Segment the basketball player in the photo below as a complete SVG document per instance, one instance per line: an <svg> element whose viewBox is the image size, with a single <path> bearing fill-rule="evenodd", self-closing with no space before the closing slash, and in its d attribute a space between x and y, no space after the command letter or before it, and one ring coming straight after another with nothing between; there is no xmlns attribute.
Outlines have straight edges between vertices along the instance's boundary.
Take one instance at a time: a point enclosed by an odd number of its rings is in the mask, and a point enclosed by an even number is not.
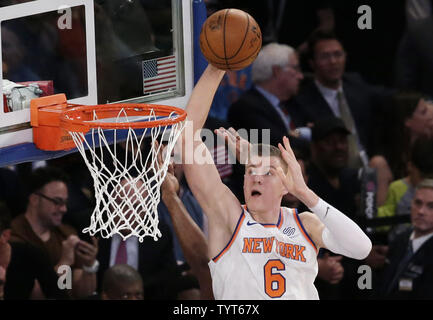
<svg viewBox="0 0 433 320"><path fill-rule="evenodd" d="M214 295L216 299L318 299L318 293L313 283L318 272L317 255L319 248L326 248L335 253L358 259L365 259L371 250L371 241L354 222L320 198L306 186L298 163L286 136L278 148L261 144L247 161L244 179L244 192L246 204L242 205L229 189L221 181L219 175L211 156L201 139L194 139L187 134L201 129L207 117L214 94L225 72L209 65L194 88L187 107L188 119L182 138L183 150L193 150L193 152L182 152L182 158L185 164L185 176L194 195L207 215L209 224L209 265L212 277ZM282 196L289 192L313 211L299 214L293 209L280 207ZM205 156L205 160L194 162L194 154Z"/></svg>

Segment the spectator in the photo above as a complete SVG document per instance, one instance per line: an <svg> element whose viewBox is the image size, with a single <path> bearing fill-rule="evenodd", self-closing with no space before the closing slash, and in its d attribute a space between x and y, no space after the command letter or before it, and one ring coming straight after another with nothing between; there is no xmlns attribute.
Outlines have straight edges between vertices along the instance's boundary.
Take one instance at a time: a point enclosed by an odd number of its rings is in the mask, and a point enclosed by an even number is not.
<svg viewBox="0 0 433 320"><path fill-rule="evenodd" d="M309 61L314 73L314 81L307 81L298 94L292 101L291 106L294 115L300 125L306 125L324 117L335 116L341 118L352 134L349 138L349 166L356 167L369 164L367 155L373 156L374 133L379 124L380 118L376 116L378 106L382 104L384 98L389 94L387 90L372 86L364 82L358 74L350 73L345 73L346 61L346 53L340 40L331 32L318 31L313 33L308 42Z"/></svg>
<svg viewBox="0 0 433 320"><path fill-rule="evenodd" d="M378 137L381 141L381 147L379 151L383 154L395 180L407 176L407 165L409 158L410 148L417 139L421 137L433 137L433 104L429 102L420 94L416 92L401 91L392 96L387 102L385 109L386 118L389 125L385 126L382 133Z"/></svg>
<svg viewBox="0 0 433 320"><path fill-rule="evenodd" d="M143 281L141 275L132 267L126 264L119 264L111 267L106 271L103 278L101 298L103 300L143 300L144 296Z"/></svg>
<svg viewBox="0 0 433 320"><path fill-rule="evenodd" d="M306 129L296 131L296 127L290 116L290 110L286 108L288 100L297 93L299 86L299 82L303 79L303 75L300 69L297 55L293 48L286 45L272 43L262 48L252 67L252 80L254 84L253 88L245 92L229 109L228 118L229 123L236 129L270 129L270 144L275 146L279 143L284 135L290 135L292 145L296 147L298 143L296 138L303 137L308 137L310 131ZM258 143L262 142L259 136Z"/></svg>
<svg viewBox="0 0 433 320"><path fill-rule="evenodd" d="M398 236L390 245L388 256L389 262L386 268L382 281L382 285L377 293L379 297L390 299L433 299L433 205L433 180L429 179L425 179L417 186L414 197L412 201L411 214L412 226L404 233Z"/></svg>
<svg viewBox="0 0 433 320"><path fill-rule="evenodd" d="M42 291L45 296L52 299L67 299L68 297L65 292L59 289L57 285L57 275L44 252L36 248L24 243L9 243L10 233L10 225L11 219L9 209L2 203L0 203L0 301L3 297L7 300L16 299L29 299L36 279L40 285Z"/></svg>
<svg viewBox="0 0 433 320"><path fill-rule="evenodd" d="M91 244L81 240L76 236L76 232L72 227L62 224L62 218L67 209L66 204L68 199L67 178L63 172L55 168L45 167L34 171L28 182L29 191L27 208L25 213L15 218L12 222L12 228L11 241L27 243L45 252L57 271L59 266L68 264L73 270L73 284L71 293L75 297L85 297L90 295L96 290L96 279L95 272L99 266L96 257L98 249L96 238ZM35 294L40 291L36 284Z"/></svg>
<svg viewBox="0 0 433 320"><path fill-rule="evenodd" d="M412 200L415 193L416 186L424 179L433 177L433 139L420 138L413 143L410 154L410 158L407 164L407 169L408 175L405 177L392 182L389 188L386 201L384 205L378 208L378 217L407 216L409 221ZM395 225L393 232L388 234L391 236L403 228L403 225ZM383 230L389 232L390 228L385 226Z"/></svg>
<svg viewBox="0 0 433 320"><path fill-rule="evenodd" d="M341 211L346 213L348 217L356 222L359 205L360 182L358 178L358 170L348 167L348 137L350 133L340 118L331 117L322 119L315 122L312 130L311 163L307 169L308 185L316 194ZM355 277L357 268L361 262L341 256L330 255L327 251L321 250L319 254L319 273L315 283L321 299L343 299L358 298L358 294ZM300 212L308 209L301 207Z"/></svg>

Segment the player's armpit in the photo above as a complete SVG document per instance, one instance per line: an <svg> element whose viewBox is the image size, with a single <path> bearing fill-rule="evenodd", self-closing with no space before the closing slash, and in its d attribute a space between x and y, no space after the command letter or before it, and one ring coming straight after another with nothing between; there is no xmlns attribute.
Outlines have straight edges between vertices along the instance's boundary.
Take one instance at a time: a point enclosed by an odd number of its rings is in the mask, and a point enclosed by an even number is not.
<svg viewBox="0 0 433 320"><path fill-rule="evenodd" d="M318 251L321 248L325 248L325 245L323 243L322 237L322 233L325 227L325 226L320 220L317 216L310 212L303 212L299 214L299 218L301 221L308 234L311 238L316 246Z"/></svg>

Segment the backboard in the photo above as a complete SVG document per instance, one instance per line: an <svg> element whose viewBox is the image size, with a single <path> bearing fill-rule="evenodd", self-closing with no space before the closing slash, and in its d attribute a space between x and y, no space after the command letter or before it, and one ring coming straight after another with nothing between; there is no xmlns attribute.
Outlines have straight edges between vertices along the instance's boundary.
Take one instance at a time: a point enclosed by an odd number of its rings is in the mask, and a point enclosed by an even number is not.
<svg viewBox="0 0 433 320"><path fill-rule="evenodd" d="M55 158L76 150L50 152L37 149L33 143L29 106L32 98L60 93L64 93L70 103L92 105L120 102L155 103L185 108L193 83L192 1L164 0L40 0L28 1L10 0L8 5L0 6L0 52L1 56L0 73L1 78L0 93L0 167L23 162Z"/></svg>

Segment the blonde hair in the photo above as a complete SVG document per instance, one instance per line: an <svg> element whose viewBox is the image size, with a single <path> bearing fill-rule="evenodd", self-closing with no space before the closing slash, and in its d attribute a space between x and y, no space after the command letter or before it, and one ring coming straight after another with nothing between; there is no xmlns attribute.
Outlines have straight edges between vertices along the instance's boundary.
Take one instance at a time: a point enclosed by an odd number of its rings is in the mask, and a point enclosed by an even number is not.
<svg viewBox="0 0 433 320"><path fill-rule="evenodd" d="M256 155L262 157L268 156L271 157L275 157L279 159L280 160L283 171L286 172L287 170L287 164L285 160L283 159L282 154L279 148L276 147L268 144L252 144L251 147L251 155Z"/></svg>

